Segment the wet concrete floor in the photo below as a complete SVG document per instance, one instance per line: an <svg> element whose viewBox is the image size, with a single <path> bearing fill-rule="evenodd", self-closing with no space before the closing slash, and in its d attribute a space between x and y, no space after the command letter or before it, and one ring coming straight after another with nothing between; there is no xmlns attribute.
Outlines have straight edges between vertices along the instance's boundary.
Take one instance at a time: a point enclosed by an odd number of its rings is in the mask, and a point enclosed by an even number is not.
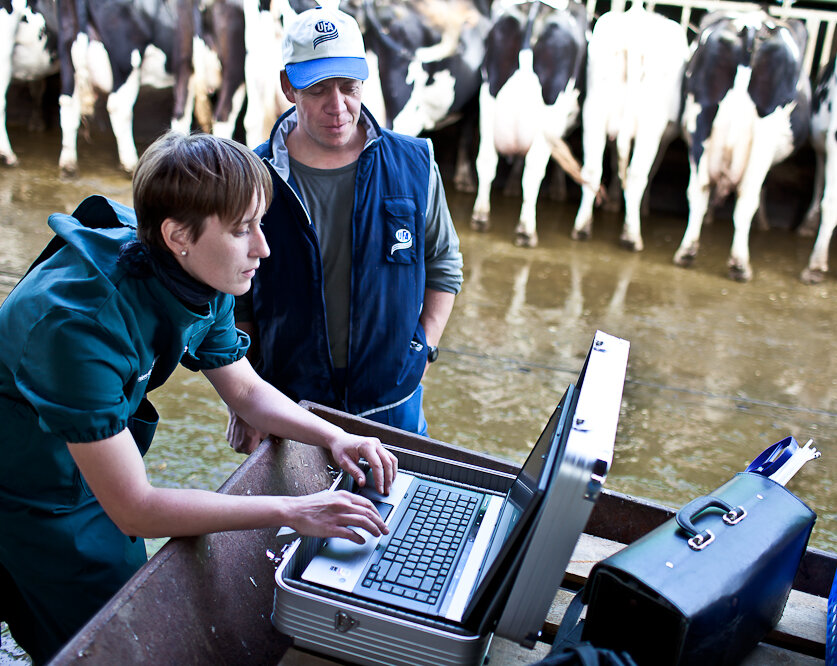
<svg viewBox="0 0 837 666"><path fill-rule="evenodd" d="M713 489L744 468L763 448L791 434L803 443L812 437L824 456L806 466L788 486L819 514L811 545L837 550L837 342L833 333L837 283L832 275L822 285L806 286L798 280L814 241L781 229L752 232L753 282L741 285L724 277L732 223L722 216L704 230L702 250L693 269L680 269L670 262L686 224L682 213L654 208L644 224L645 252L636 255L618 248L619 215L597 210L592 241L575 243L568 237L577 202L558 204L542 196L539 206L539 248L525 249L512 245L520 200L495 193L491 231L480 234L468 228L473 195L455 193L450 186L449 200L465 258L465 283L442 342L442 355L426 376L426 410L433 437L521 462L567 384L575 379L596 328L632 341L613 467L606 483L610 488L677 506ZM80 178L60 180L57 165L60 142L56 129L40 135L12 127L12 139L21 161L18 169L0 169L0 300L6 295L51 236L45 221L52 211L70 212L83 197L96 192L130 204L130 180L119 173L114 143L107 133L93 132L94 143L80 143ZM146 462L153 482L161 485L217 488L242 460L224 442L226 411L204 377L182 370L151 396L163 419Z"/></svg>

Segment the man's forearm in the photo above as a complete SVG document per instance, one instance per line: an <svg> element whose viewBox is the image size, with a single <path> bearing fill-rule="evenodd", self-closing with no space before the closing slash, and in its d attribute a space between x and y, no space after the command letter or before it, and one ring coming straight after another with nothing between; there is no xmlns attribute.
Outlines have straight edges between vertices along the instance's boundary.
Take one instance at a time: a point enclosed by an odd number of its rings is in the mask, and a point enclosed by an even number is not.
<svg viewBox="0 0 837 666"><path fill-rule="evenodd" d="M424 302L420 322L423 326L428 344L433 345L438 345L452 311L455 298L455 294L426 288Z"/></svg>

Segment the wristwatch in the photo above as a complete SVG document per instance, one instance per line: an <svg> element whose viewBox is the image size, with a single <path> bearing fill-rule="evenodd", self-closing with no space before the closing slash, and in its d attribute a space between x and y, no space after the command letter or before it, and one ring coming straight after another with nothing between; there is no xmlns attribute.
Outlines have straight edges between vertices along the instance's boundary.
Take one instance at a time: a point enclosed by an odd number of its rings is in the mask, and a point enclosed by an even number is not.
<svg viewBox="0 0 837 666"><path fill-rule="evenodd" d="M430 364L434 362L438 359L439 353L438 346L432 345L427 345L427 360Z"/></svg>

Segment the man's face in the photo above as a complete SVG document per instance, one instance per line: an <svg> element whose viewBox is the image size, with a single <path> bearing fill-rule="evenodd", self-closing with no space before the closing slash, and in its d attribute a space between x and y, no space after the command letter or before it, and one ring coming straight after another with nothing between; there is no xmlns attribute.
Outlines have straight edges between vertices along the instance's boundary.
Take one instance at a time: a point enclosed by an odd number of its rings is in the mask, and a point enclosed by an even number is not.
<svg viewBox="0 0 837 666"><path fill-rule="evenodd" d="M330 78L322 81L303 90L290 89L285 91L287 96L297 107L299 128L312 141L327 150L340 149L346 146L354 136L361 110L361 97L363 82L358 80L345 78Z"/></svg>

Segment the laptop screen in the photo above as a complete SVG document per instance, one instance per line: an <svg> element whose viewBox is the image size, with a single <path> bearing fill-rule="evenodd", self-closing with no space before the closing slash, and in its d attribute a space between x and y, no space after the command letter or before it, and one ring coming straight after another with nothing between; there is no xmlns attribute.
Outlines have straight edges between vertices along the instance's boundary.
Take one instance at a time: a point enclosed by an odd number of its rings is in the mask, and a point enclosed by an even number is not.
<svg viewBox="0 0 837 666"><path fill-rule="evenodd" d="M498 602L502 595L497 593L513 571L515 557L522 551L522 543L552 478L556 460L560 458L568 437L578 393L574 385L570 384L526 460L506 496L489 549L479 575L477 586L465 615L472 615L479 610L488 610L483 604L493 600ZM483 616L484 612L477 612L476 616Z"/></svg>

